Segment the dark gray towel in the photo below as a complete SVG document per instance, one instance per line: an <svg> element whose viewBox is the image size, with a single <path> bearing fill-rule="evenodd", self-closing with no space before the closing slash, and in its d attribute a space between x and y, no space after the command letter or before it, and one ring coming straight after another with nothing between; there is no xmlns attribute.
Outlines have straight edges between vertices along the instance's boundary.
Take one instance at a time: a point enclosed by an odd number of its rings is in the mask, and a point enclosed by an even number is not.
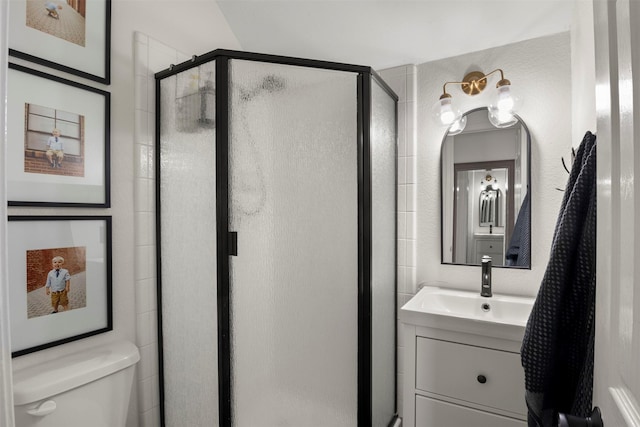
<svg viewBox="0 0 640 427"><path fill-rule="evenodd" d="M529 411L529 426L551 427L558 412L584 417L590 415L592 402L595 301L596 231L596 137L588 131L578 150L568 181L555 230L549 262L527 325L522 346L521 357L525 373L526 400Z"/></svg>
<svg viewBox="0 0 640 427"><path fill-rule="evenodd" d="M517 266L530 267L530 210L529 193L527 193L520 208L519 212L505 257L505 265L512 266Z"/></svg>

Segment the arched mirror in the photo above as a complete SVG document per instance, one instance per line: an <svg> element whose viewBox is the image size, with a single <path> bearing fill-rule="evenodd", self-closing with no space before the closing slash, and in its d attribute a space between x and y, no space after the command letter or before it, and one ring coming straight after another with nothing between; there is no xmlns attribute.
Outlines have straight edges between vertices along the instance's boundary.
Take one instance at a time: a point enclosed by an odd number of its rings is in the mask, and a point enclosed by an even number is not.
<svg viewBox="0 0 640 427"><path fill-rule="evenodd" d="M511 126L500 128L493 126L489 120L486 107L466 112L466 126L462 132L450 128L443 140L441 151L442 264L480 265L483 255L492 256L492 265L500 267L530 268L531 261L531 221L530 136L526 125L520 118Z"/></svg>

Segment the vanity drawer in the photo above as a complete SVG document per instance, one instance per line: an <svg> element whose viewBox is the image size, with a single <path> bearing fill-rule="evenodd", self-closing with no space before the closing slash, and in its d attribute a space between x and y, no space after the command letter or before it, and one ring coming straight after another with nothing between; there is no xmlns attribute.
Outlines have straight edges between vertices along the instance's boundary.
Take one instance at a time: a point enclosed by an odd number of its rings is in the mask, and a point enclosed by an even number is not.
<svg viewBox="0 0 640 427"><path fill-rule="evenodd" d="M491 256L494 261L495 265L503 265L503 251L502 240L488 239L478 239L476 242L476 263L482 263L482 257L485 255Z"/></svg>
<svg viewBox="0 0 640 427"><path fill-rule="evenodd" d="M417 395L416 396L415 408L416 410L415 427L459 427L463 426L484 427L526 427L526 422L457 405Z"/></svg>
<svg viewBox="0 0 640 427"><path fill-rule="evenodd" d="M425 391L512 412L517 414L526 415L524 376L519 354L421 337L416 337L416 388Z"/></svg>

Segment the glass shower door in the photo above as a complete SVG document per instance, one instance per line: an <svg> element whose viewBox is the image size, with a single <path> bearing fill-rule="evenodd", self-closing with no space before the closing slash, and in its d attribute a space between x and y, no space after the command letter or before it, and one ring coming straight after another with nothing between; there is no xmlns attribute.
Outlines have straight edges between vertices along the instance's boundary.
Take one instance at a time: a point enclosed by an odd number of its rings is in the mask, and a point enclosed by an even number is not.
<svg viewBox="0 0 640 427"><path fill-rule="evenodd" d="M159 226L159 246L163 254L159 259L161 287L159 302L162 315L162 349L160 361L162 368L164 422L166 426L207 426L218 422L218 356L217 309L216 191L216 139L213 124L202 114L201 99L213 96L212 85L215 78L215 60L183 73L166 78L161 83L158 154L161 166L158 170ZM213 107L215 99L210 99L208 103Z"/></svg>
<svg viewBox="0 0 640 427"><path fill-rule="evenodd" d="M372 360L371 364L372 392L372 427L386 427L395 414L396 342L395 330L396 326L396 189L396 136L397 132L396 101L376 82L372 80L371 103L371 169L372 181L371 186L372 208L372 260L371 275Z"/></svg>
<svg viewBox="0 0 640 427"><path fill-rule="evenodd" d="M358 286L359 280L357 74L351 73L231 59L229 177L230 229L238 233L237 256L231 257L230 273L231 305L231 397L233 425L239 427L263 426L328 427L357 425L358 385Z"/></svg>

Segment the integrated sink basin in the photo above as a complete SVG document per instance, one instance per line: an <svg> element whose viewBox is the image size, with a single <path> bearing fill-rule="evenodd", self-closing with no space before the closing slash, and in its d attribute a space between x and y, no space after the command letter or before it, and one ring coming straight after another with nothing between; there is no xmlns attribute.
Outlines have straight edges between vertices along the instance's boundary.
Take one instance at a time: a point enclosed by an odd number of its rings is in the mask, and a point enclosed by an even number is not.
<svg viewBox="0 0 640 427"><path fill-rule="evenodd" d="M477 292L430 286L425 286L407 303L401 308L400 318L403 323L409 323L422 326L479 334L499 338L521 340L534 302L534 298L495 294L491 297L483 297Z"/></svg>

